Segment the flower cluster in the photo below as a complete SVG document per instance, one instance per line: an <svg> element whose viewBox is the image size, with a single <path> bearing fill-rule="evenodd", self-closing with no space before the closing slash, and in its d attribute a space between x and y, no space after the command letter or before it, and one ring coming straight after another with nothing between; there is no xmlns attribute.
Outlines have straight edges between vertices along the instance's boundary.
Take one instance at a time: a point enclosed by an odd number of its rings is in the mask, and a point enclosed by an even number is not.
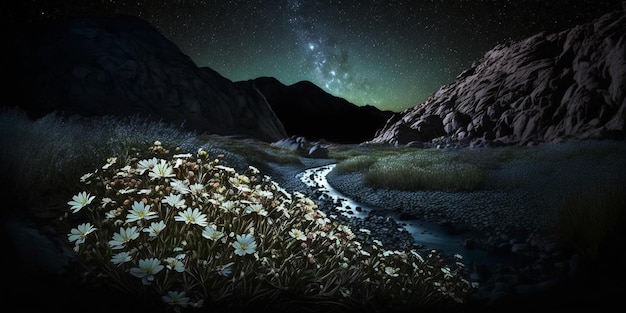
<svg viewBox="0 0 626 313"><path fill-rule="evenodd" d="M380 242L366 246L362 245L350 229L326 216L311 199L298 192L290 193L252 166L243 174L222 164L222 155L212 158L202 148L194 155L187 153L170 155L170 151L156 141L153 146L118 165L118 158L109 158L103 167L80 178L86 189L81 191L68 202L73 220L79 219L82 223L71 229L68 238L81 261L102 277L107 277L128 290L146 289L160 297L165 304L177 309L213 305L226 299L257 299L259 295L277 295L284 291L304 297L326 298L345 303L366 303L371 300L405 303L447 300L461 301L472 285L463 278L463 264L459 261L449 265L433 251L423 257L416 251L386 251Z"/></svg>

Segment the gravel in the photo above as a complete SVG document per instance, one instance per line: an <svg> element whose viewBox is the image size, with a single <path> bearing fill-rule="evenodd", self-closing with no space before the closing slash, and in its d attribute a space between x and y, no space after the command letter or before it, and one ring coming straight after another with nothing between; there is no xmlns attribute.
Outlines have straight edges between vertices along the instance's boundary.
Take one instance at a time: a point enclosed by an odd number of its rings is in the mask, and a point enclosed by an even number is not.
<svg viewBox="0 0 626 313"><path fill-rule="evenodd" d="M600 141L555 144L526 148L507 160L498 162L488 162L489 166L485 171L487 180L483 189L469 192L423 191L405 191L385 189L374 189L363 184L363 173L338 174L336 170L328 174L327 179L334 188L360 202L364 202L381 208L397 211L403 215L438 223L445 223L472 230L477 234L484 233L500 233L533 232L542 230L554 224L563 200L568 197L588 191L601 190L623 183L626 176L626 144L622 142Z"/></svg>
<svg viewBox="0 0 626 313"><path fill-rule="evenodd" d="M463 153L467 149L489 149L480 163L485 172L486 182L481 190L465 192L425 191L404 191L385 189L375 189L365 185L362 173L339 173L333 170L325 177L333 188L350 198L374 208L366 218L346 217L336 211L337 204L324 197L320 189L307 187L297 176L306 169L335 163L336 160L306 159L299 165L270 165L270 176L287 190L303 192L311 197L322 210L337 217L341 222L355 230L362 228L371 230L372 238L384 241L386 249L422 248L402 226L414 219L445 227L453 234L463 234L466 252L479 251L478 255L486 255L488 259L464 257L470 279L481 286L469 297L468 302L480 309L491 308L495 310L531 304L530 299L547 299L559 305L570 303L572 295L566 291L576 289L586 298L596 290L606 290L604 282L589 286L585 281L579 288L568 285L574 273L585 271L576 252L572 252L555 237L543 231L553 226L565 198L599 190L623 186L626 176L626 142L602 141L589 141L553 144L515 149L515 153L491 159L500 148L456 148L456 152ZM389 212L404 219L388 219Z"/></svg>

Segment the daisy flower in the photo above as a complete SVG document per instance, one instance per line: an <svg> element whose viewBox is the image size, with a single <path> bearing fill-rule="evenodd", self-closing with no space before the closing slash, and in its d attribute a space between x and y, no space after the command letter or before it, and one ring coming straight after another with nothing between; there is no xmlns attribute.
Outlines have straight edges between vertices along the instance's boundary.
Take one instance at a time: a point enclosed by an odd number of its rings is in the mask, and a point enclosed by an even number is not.
<svg viewBox="0 0 626 313"><path fill-rule="evenodd" d="M191 192L189 184L190 184L188 180L187 179L183 180L176 179L172 179L171 183L170 181L170 186L176 191L181 194L187 194Z"/></svg>
<svg viewBox="0 0 626 313"><path fill-rule="evenodd" d="M130 269L129 273L137 278L141 278L144 285L150 285L153 280L155 279L154 275L161 271L164 267L157 258L147 258L145 259L141 259L138 263L138 267L134 267Z"/></svg>
<svg viewBox="0 0 626 313"><path fill-rule="evenodd" d="M116 254L112 256L111 260L113 264L118 265L128 262L132 260L132 257L129 252L125 251Z"/></svg>
<svg viewBox="0 0 626 313"><path fill-rule="evenodd" d="M132 227L124 228L120 228L120 232L113 234L113 239L108 242L112 249L120 249L124 248L125 244L137 238L140 234L137 229L137 225Z"/></svg>
<svg viewBox="0 0 626 313"><path fill-rule="evenodd" d="M76 195L73 196L71 201L67 202L67 204L71 206L72 213L76 213L82 209L82 208L91 203L94 198L95 200L95 196L91 196L90 193L85 192L81 192Z"/></svg>
<svg viewBox="0 0 626 313"><path fill-rule="evenodd" d="M208 225L207 216L199 212L201 211L197 208L193 209L189 208L188 209L182 212L178 212L178 216L175 217L175 220L184 222L187 224L192 223L190 224L195 224L203 227Z"/></svg>
<svg viewBox="0 0 626 313"><path fill-rule="evenodd" d="M249 234L242 235L237 235L235 242L231 244L235 249L235 254L242 256L248 254L253 254L256 250L257 246L255 240L253 236Z"/></svg>
<svg viewBox="0 0 626 313"><path fill-rule="evenodd" d="M184 208L185 204L185 200L182 198L181 194L170 194L166 196L165 196L162 202L167 204L175 208Z"/></svg>
<svg viewBox="0 0 626 313"><path fill-rule="evenodd" d="M172 177L175 176L173 168L166 160L161 159L150 171L148 174L151 179L152 180L160 178Z"/></svg>
<svg viewBox="0 0 626 313"><path fill-rule="evenodd" d="M168 290L167 295L162 296L162 300L166 303L170 305L180 305L181 307L185 307L189 304L190 298L186 297L186 293L184 291L180 292L176 291L169 291Z"/></svg>
<svg viewBox="0 0 626 313"><path fill-rule="evenodd" d="M295 228L293 228L289 231L289 235L297 240L307 241L307 238L303 232Z"/></svg>
<svg viewBox="0 0 626 313"><path fill-rule="evenodd" d="M85 240L86 235L96 230L95 226L94 228L90 223L84 223L79 225L75 228L71 229L71 233L67 235L70 242L75 242L76 244L80 244L84 242Z"/></svg>
<svg viewBox="0 0 626 313"><path fill-rule="evenodd" d="M157 158L152 157L154 158L150 159L148 159L139 161L137 166L137 170L141 176L142 175L143 175L145 171L150 170L155 167L158 162Z"/></svg>
<svg viewBox="0 0 626 313"><path fill-rule="evenodd" d="M224 233L216 230L216 226L214 225L210 225L205 227L202 233L202 236L207 239L213 240L217 240L224 236Z"/></svg>
<svg viewBox="0 0 626 313"><path fill-rule="evenodd" d="M152 222L150 226L146 228L143 229L143 232L147 232L149 237L155 237L160 233L161 233L166 226L166 224L162 221L158 221L160 222Z"/></svg>
<svg viewBox="0 0 626 313"><path fill-rule="evenodd" d="M150 205L144 204L143 202L135 201L131 209L126 217L126 223L130 223L141 220L149 220L157 217L157 213L150 210Z"/></svg>

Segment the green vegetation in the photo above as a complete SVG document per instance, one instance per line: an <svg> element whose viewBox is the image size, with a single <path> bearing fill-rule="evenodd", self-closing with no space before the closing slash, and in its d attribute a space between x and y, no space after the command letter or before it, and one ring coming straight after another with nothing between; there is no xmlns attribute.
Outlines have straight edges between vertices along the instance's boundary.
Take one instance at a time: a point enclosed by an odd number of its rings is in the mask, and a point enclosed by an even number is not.
<svg viewBox="0 0 626 313"><path fill-rule="evenodd" d="M387 150L374 150L375 152L369 154L353 156L342 161L335 167L339 173L352 172L364 172L364 183L375 188L380 188L402 190L432 190L469 191L478 189L483 185L484 174L481 168L473 163L472 159L457 152L432 149L418 149L396 151L392 153Z"/></svg>

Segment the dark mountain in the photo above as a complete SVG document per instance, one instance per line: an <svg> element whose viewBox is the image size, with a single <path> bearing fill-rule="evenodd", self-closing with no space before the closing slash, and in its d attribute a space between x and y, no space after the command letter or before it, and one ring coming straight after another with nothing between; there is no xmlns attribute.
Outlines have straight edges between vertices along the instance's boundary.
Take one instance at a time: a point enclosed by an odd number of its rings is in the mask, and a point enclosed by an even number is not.
<svg viewBox="0 0 626 313"><path fill-rule="evenodd" d="M491 145L523 145L575 140L610 138L623 139L625 134L626 104L626 5L624 10L609 13L591 22L554 34L540 33L525 40L496 46L449 84L442 87L423 103L405 110L388 121L371 142L378 143L405 144L414 141L448 144Z"/></svg>
<svg viewBox="0 0 626 313"><path fill-rule="evenodd" d="M264 96L278 117L282 122L288 135L305 137L312 140L318 140L322 139L337 143L360 143L372 139L377 130L381 129L394 112L384 111L370 105L358 106L342 98L331 95L309 81L303 81L287 86L276 79L271 77L261 77L251 81Z"/></svg>
<svg viewBox="0 0 626 313"><path fill-rule="evenodd" d="M120 16L116 17L79 18L43 28L32 30L15 29L15 39L4 39L11 44L5 47L9 56L4 59L4 65L10 73L8 77L8 95L13 101L3 105L18 105L34 118L55 111L86 116L138 114L177 124L183 123L189 129L223 135L238 135L268 141L275 141L287 136L282 124L264 98L251 83L234 83L211 69L198 67L171 42L145 21L135 17Z"/></svg>

